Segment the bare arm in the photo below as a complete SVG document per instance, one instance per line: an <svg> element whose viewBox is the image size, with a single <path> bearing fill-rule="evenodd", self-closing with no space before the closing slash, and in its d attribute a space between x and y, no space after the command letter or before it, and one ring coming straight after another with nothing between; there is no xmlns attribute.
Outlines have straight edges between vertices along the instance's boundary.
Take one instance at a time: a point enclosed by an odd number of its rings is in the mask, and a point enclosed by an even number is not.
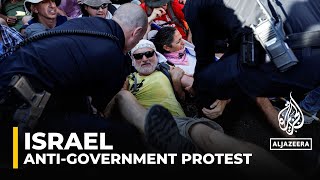
<svg viewBox="0 0 320 180"><path fill-rule="evenodd" d="M185 93L182 86L181 80L184 75L184 71L181 68L177 67L170 67L170 74L172 79L174 91L176 92L180 99L180 100L184 100L185 98Z"/></svg>
<svg viewBox="0 0 320 180"><path fill-rule="evenodd" d="M151 14L148 18L148 22L149 24L155 19L162 16L162 15L166 14L166 12L163 8L159 7L160 8L154 8Z"/></svg>
<svg viewBox="0 0 320 180"><path fill-rule="evenodd" d="M263 112L266 116L267 119L271 124L282 136L287 137L296 137L293 135L289 135L280 129L278 119L278 113L279 113L273 106L268 98L264 97L257 97L256 100L256 102L258 106Z"/></svg>

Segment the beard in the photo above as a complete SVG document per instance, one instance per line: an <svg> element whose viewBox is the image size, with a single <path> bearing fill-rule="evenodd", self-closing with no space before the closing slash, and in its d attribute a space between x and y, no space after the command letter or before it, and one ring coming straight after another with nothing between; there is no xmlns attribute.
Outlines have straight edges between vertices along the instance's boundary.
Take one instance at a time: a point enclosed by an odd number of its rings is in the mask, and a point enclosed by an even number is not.
<svg viewBox="0 0 320 180"><path fill-rule="evenodd" d="M156 67L157 64L155 63L150 63L150 65L148 66L144 66L140 65L140 66L135 65L135 67L139 74L144 75L149 75L153 73L155 71Z"/></svg>

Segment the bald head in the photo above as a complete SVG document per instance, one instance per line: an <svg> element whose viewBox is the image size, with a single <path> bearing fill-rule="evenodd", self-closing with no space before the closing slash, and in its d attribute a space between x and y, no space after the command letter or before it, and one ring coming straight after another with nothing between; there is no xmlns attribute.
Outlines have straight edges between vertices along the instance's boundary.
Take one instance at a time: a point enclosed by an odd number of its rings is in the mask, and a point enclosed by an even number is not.
<svg viewBox="0 0 320 180"><path fill-rule="evenodd" d="M124 51L127 52L136 45L146 32L148 26L148 22L146 13L144 11L140 6L133 3L126 3L122 5L115 11L115 12L112 19L118 23L122 29L124 33L125 37L125 44Z"/></svg>
<svg viewBox="0 0 320 180"><path fill-rule="evenodd" d="M132 28L141 27L147 27L148 22L147 21L147 16L146 14L141 7L135 4L131 3L127 3L122 5L114 12L113 19L119 24L125 28L134 29Z"/></svg>

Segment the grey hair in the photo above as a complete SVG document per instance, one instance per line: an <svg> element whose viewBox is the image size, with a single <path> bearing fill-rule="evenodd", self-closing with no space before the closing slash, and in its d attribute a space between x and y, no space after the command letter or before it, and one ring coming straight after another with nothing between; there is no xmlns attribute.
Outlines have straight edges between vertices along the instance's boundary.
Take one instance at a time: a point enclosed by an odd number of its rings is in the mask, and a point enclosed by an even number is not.
<svg viewBox="0 0 320 180"><path fill-rule="evenodd" d="M142 8L140 6L133 3L126 3L122 5L114 12L113 19L114 20L122 27L128 29L133 29L138 27L142 27L146 29L148 25L147 15L146 14Z"/></svg>

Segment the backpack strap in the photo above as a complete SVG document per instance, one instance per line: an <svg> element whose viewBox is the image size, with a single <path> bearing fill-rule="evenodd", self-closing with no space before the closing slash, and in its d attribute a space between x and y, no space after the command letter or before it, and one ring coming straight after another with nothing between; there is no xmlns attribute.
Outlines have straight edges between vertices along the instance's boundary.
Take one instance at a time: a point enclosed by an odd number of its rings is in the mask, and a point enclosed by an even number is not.
<svg viewBox="0 0 320 180"><path fill-rule="evenodd" d="M161 62L160 64L159 62L156 68L156 70L161 71L169 80L171 84L171 85L173 88L175 96L180 103L181 98L180 100L180 98L176 91L175 92L174 86L169 70L170 70L170 66L165 62Z"/></svg>
<svg viewBox="0 0 320 180"><path fill-rule="evenodd" d="M171 84L172 86L173 84L172 80L169 70L170 70L170 66L166 63L164 62L160 62L162 63L158 63L156 69L157 70L162 72L169 80Z"/></svg>
<svg viewBox="0 0 320 180"><path fill-rule="evenodd" d="M137 92L137 79L135 75L133 74L135 73L131 73L131 77L132 75L131 79L135 82L134 83L131 89L130 90L132 89L132 93Z"/></svg>
<svg viewBox="0 0 320 180"><path fill-rule="evenodd" d="M156 70L161 71L169 80L172 86L173 84L172 80L169 70L170 70L170 66L164 62L160 63L158 63L156 67ZM135 92L137 92L138 88L136 75L135 77L134 73L131 73L131 78L134 82L130 90L132 90L133 94Z"/></svg>
<svg viewBox="0 0 320 180"><path fill-rule="evenodd" d="M174 88L173 83L169 70L170 70L170 66L165 62L160 62L162 63L158 63L156 67L156 70L161 71L169 80L172 86L172 88L173 86ZM131 73L131 78L134 82L134 83L130 90L133 90L131 91L132 93L137 92L138 85L137 84L137 79L135 75L133 74L135 73ZM178 100L180 100L180 99L175 90L174 91L175 95Z"/></svg>

